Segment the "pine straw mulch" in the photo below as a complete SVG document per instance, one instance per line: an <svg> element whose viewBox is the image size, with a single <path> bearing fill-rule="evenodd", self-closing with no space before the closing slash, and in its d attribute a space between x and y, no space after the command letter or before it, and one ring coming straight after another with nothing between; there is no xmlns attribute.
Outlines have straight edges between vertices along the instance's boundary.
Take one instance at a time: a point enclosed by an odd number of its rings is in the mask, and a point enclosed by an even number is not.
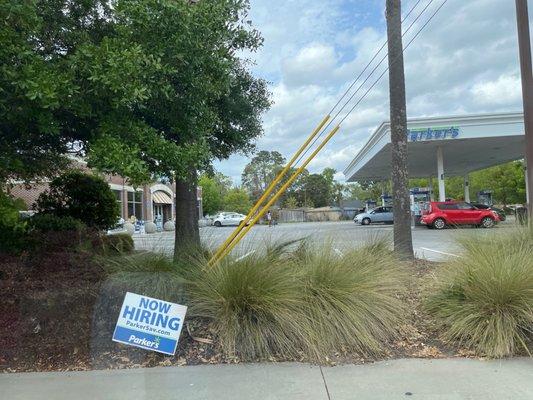
<svg viewBox="0 0 533 400"><path fill-rule="evenodd" d="M105 295L104 272L82 254L55 253L36 257L24 256L18 258L0 255L0 290L2 294L0 305L0 372L42 371L69 371L99 369L113 369L181 365L232 363L242 362L238 358L226 356L217 344L215 335L206 322L191 318L183 329L176 356L167 356L115 343L110 338L125 291ZM453 346L439 339L439 331L421 305L421 294L428 281L429 276L440 264L417 260L412 267L413 276L406 297L410 314L409 323L401 326L399 339L388 344L384 356L371 358L353 354L334 354L319 361L320 364L331 365L354 363L358 364L398 358L474 357L473 353ZM287 360L281 356L259 361L309 361L303 354L300 359ZM96 314L113 315L103 320L95 321ZM102 297L108 299L104 305L101 301Z"/></svg>

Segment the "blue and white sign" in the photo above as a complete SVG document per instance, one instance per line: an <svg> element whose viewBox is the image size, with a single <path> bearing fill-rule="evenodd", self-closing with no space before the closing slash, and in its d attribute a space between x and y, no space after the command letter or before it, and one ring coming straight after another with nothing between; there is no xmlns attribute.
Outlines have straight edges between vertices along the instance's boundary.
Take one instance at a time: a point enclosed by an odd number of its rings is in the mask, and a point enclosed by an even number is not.
<svg viewBox="0 0 533 400"><path fill-rule="evenodd" d="M176 350L186 313L187 307L185 306L127 292L125 297L112 339L113 341L137 347L170 355L174 355Z"/></svg>
<svg viewBox="0 0 533 400"><path fill-rule="evenodd" d="M454 139L460 136L460 127L439 127L437 128L428 128L408 129L407 131L408 141L414 142L421 141L439 140Z"/></svg>

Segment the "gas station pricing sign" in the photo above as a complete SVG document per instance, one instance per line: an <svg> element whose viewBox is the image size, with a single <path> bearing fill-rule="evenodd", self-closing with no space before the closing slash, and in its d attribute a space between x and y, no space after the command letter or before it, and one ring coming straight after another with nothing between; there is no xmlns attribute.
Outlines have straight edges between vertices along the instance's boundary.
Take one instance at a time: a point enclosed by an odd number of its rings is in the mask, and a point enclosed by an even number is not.
<svg viewBox="0 0 533 400"><path fill-rule="evenodd" d="M436 128L426 128L408 129L407 132L408 141L414 142L423 141L454 139L460 135L460 127L438 127Z"/></svg>
<svg viewBox="0 0 533 400"><path fill-rule="evenodd" d="M137 347L170 355L175 354L176 349L187 309L186 306L168 302L161 300L128 292L125 297L112 339L113 341Z"/></svg>

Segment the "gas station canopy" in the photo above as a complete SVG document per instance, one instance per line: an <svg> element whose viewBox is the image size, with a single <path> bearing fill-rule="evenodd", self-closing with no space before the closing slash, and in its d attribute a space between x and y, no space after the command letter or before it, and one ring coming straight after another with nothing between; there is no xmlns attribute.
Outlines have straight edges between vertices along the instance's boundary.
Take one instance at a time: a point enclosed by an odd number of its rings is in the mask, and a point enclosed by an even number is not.
<svg viewBox="0 0 533 400"><path fill-rule="evenodd" d="M465 176L470 172L523 158L525 150L524 123L523 113L505 113L501 114L470 115L450 117L438 117L413 119L408 121L408 172L410 178L427 178L432 176L442 179L446 176ZM344 171L347 181L384 180L391 179L391 155L390 122L384 122L378 128Z"/></svg>

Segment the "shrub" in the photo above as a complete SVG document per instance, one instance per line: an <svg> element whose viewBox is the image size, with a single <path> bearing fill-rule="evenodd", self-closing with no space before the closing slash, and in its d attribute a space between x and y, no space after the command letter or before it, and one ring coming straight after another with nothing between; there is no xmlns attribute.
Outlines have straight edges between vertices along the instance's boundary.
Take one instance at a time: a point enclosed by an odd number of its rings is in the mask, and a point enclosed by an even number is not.
<svg viewBox="0 0 533 400"><path fill-rule="evenodd" d="M119 234L106 235L101 237L98 245L104 253L128 253L134 251L134 243L133 239L130 234L124 233L117 233Z"/></svg>
<svg viewBox="0 0 533 400"><path fill-rule="evenodd" d="M190 287L190 314L206 318L212 322L224 350L245 359L265 358L275 354L287 357L300 357L304 353L312 359L321 359L336 352L355 351L362 355L378 354L382 352L387 341L395 337L404 309L398 294L402 292L404 285L404 273L392 257L388 249L379 251L377 246L350 252L342 257L327 246L312 249L303 242L290 252L287 245L270 246L265 252L237 260L225 259L219 264L205 268L197 265L187 276Z"/></svg>
<svg viewBox="0 0 533 400"><path fill-rule="evenodd" d="M444 330L444 337L455 341L489 357L504 357L523 351L529 352L528 343L533 336L533 239L531 232L524 230L508 235L492 236L463 241L464 253L462 257L450 263L436 278L435 286L427 300L427 308L438 319Z"/></svg>
<svg viewBox="0 0 533 400"><path fill-rule="evenodd" d="M18 201L0 190L0 252L12 253L16 253L24 249L26 245L26 230L27 232L26 222L21 220L19 216L19 210L24 208L19 199Z"/></svg>
<svg viewBox="0 0 533 400"><path fill-rule="evenodd" d="M371 246L349 251L342 255L335 253L331 247L320 248L316 251L303 252L296 261L302 310L300 329L308 346L306 350L309 356L319 359L329 354L353 351L365 356L382 354L385 343L396 337L405 311L403 303L399 297L405 286L405 273L386 246L379 246L375 242Z"/></svg>
<svg viewBox="0 0 533 400"><path fill-rule="evenodd" d="M298 342L298 322L297 318L300 300L295 283L294 275L290 269L282 267L279 263L273 263L269 256L255 256L236 261L227 258L222 262L206 269L198 264L189 271L187 275L190 291L190 315L205 318L211 321L223 349L227 354L239 356L243 359L265 358L278 353L288 357L296 355L302 344Z"/></svg>
<svg viewBox="0 0 533 400"><path fill-rule="evenodd" d="M127 291L172 302L182 302L184 299L184 280L180 274L178 268L171 258L163 254L144 252L146 253L136 253L129 255L123 255L112 257L100 257L99 262L104 268L109 277L109 285L121 288L125 291Z"/></svg>
<svg viewBox="0 0 533 400"><path fill-rule="evenodd" d="M80 221L74 218L69 216L59 217L55 215L49 214L36 214L28 220L29 227L33 229L44 233L53 231L56 232L80 231L84 228L84 224Z"/></svg>
<svg viewBox="0 0 533 400"><path fill-rule="evenodd" d="M92 175L86 174L80 171L70 171L56 178L51 182L48 190L40 195L35 206L41 214L50 214L60 217L71 217L81 221L90 228L106 229L115 225L120 213L119 207L114 195L108 184L102 178Z"/></svg>

